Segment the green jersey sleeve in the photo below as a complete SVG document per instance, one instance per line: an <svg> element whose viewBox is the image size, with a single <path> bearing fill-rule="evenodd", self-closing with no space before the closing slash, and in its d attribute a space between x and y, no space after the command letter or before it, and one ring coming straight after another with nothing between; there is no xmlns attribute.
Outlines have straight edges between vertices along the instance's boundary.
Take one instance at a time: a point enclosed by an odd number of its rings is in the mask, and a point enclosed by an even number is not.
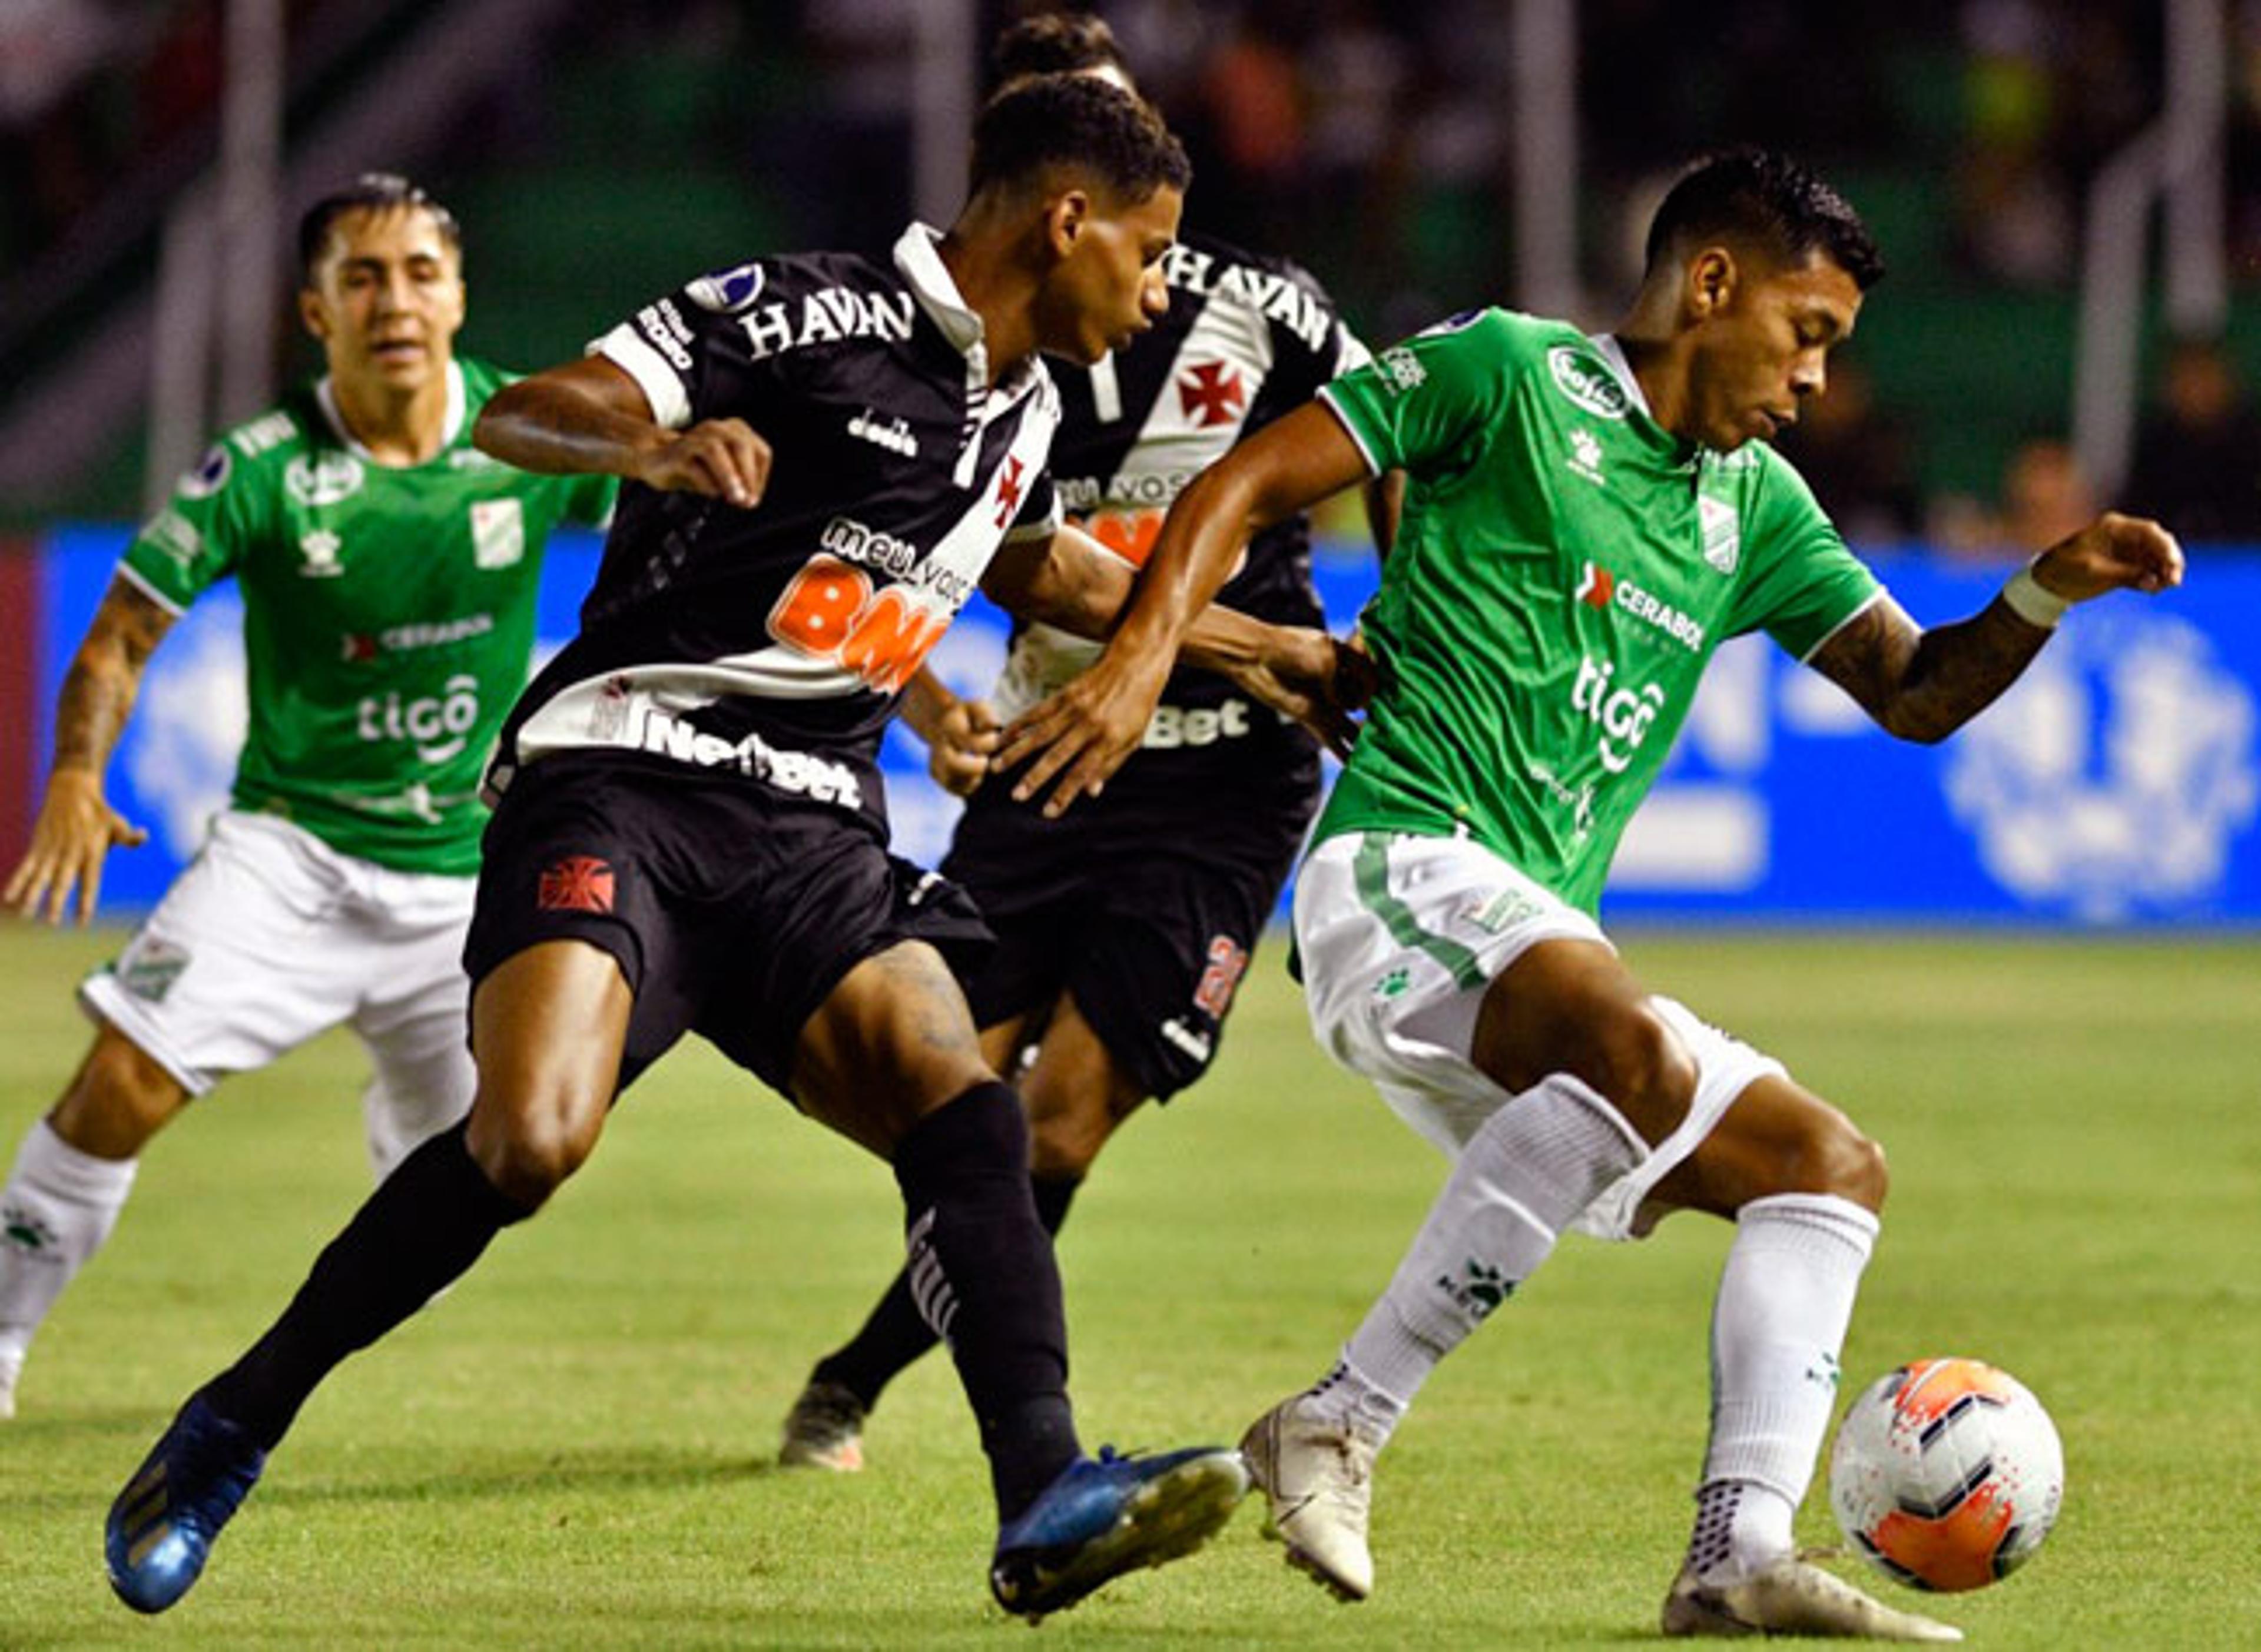
<svg viewBox="0 0 2261 1652"><path fill-rule="evenodd" d="M233 433L212 446L192 470L182 477L167 505L144 525L122 557L119 571L161 603L176 612L183 611L214 584L237 571L248 547L258 540L271 489L241 474L250 467L240 461Z"/></svg>
<svg viewBox="0 0 2261 1652"><path fill-rule="evenodd" d="M1748 515L1749 536L1746 549L1753 563L1749 578L1740 585L1733 630L1738 634L1762 628L1791 656L1803 661L1884 589L1873 572L1851 552L1802 478L1786 460L1765 448Z"/></svg>
<svg viewBox="0 0 2261 1652"><path fill-rule="evenodd" d="M1514 317L1493 308L1450 320L1396 345L1323 388L1320 395L1341 420L1375 474L1395 468L1430 474L1454 472L1470 463L1507 406L1526 347Z"/></svg>

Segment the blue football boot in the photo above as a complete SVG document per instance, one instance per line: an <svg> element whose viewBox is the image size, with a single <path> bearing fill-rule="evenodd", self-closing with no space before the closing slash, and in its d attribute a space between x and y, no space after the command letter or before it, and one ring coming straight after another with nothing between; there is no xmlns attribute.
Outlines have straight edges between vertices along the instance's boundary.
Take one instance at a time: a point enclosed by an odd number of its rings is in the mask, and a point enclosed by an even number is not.
<svg viewBox="0 0 2261 1652"><path fill-rule="evenodd" d="M1079 1458L1060 1473L1025 1511L1001 1528L991 1569L992 1593L1008 1612L1032 1621L1072 1605L1110 1579L1128 1570L1159 1565L1190 1554L1221 1530L1250 1483L1240 1453L1224 1447L1195 1447L1153 1456L1122 1456L1103 1447L1098 1459Z"/></svg>
<svg viewBox="0 0 2261 1652"><path fill-rule="evenodd" d="M190 1397L116 1499L105 1522L105 1555L111 1584L125 1604L145 1614L162 1612L177 1602L199 1577L215 1539L262 1472L266 1454L242 1428L214 1414L198 1394Z"/></svg>

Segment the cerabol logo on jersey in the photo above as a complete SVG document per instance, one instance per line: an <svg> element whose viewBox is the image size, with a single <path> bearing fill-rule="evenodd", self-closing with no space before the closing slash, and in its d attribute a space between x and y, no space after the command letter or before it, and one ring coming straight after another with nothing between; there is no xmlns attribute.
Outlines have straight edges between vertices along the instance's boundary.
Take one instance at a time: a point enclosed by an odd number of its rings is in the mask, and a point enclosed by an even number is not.
<svg viewBox="0 0 2261 1652"><path fill-rule="evenodd" d="M1582 657L1571 698L1572 708L1601 730L1597 749L1604 768L1613 774L1623 772L1630 765L1666 701L1663 691L1652 683L1637 689L1615 684L1616 664Z"/></svg>
<svg viewBox="0 0 2261 1652"><path fill-rule="evenodd" d="M2079 614L1996 707L1960 733L1949 752L1943 783L1949 808L1974 830L1984 866L2003 887L2029 901L2061 906L2098 923L2188 908L2222 889L2236 839L2253 824L2261 793L2255 693L2219 661L2207 635L2181 620L2141 610L2101 608Z"/></svg>
<svg viewBox="0 0 2261 1652"><path fill-rule="evenodd" d="M1555 384L1568 399L1590 414L1610 420L1624 420L1630 407L1629 398L1612 373L1590 356L1570 346L1557 346L1547 353L1548 366Z"/></svg>
<svg viewBox="0 0 2261 1652"><path fill-rule="evenodd" d="M362 463L350 453L332 450L297 456L285 467L284 485L291 497L304 507L319 508L340 503L361 489L365 477Z"/></svg>
<svg viewBox="0 0 2261 1652"><path fill-rule="evenodd" d="M1589 559L1583 563L1573 593L1576 600L1597 610L1622 612L1692 652L1701 650L1707 630L1701 621L1636 584L1619 579L1610 570Z"/></svg>

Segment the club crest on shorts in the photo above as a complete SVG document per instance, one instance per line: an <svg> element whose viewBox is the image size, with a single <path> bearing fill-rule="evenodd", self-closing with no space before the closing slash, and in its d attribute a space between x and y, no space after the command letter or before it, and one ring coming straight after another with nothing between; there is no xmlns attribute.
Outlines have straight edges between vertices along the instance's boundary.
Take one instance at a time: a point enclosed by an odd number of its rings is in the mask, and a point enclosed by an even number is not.
<svg viewBox="0 0 2261 1652"><path fill-rule="evenodd" d="M540 874L536 899L537 909L547 911L571 911L607 914L614 910L615 879L609 863L597 857L570 856L555 862Z"/></svg>
<svg viewBox="0 0 2261 1652"><path fill-rule="evenodd" d="M119 959L115 972L121 986L129 995L151 1003L162 1002L192 959L188 950L162 939L146 938L131 947Z"/></svg>

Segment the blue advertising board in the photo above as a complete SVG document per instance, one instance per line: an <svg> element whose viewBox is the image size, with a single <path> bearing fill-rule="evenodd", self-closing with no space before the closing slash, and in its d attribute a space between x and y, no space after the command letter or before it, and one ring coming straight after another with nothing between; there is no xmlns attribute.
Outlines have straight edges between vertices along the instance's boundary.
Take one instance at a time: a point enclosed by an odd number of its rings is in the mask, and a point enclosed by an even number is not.
<svg viewBox="0 0 2261 1652"><path fill-rule="evenodd" d="M1722 648L1662 779L1624 843L1605 906L1605 918L1731 917L1741 921L2243 926L2261 923L2261 557L2199 553L2185 589L2156 600L2119 596L2080 611L2005 700L1941 747L1912 746L1884 736L1834 686L1755 638ZM114 915L147 906L202 839L205 820L223 803L245 721L240 606L232 587L219 588L186 614L153 658L135 715L111 765L111 796L124 814L152 830L147 847L113 855L104 903ZM41 551L40 749L51 749L54 693L126 539L109 528L57 531ZM927 865L941 857L958 805L928 781L917 743L897 729L886 748L898 847ZM1879 564L1897 598L1923 623L1945 622L1984 606L2002 572L1906 554ZM985 691L1002 656L1002 618L977 602L944 639L931 663L962 693ZM569 636L598 551L592 536L567 533L550 547L539 629L546 650ZM1348 551L1320 558L1321 590L1338 629L1346 628L1373 585L1370 558Z"/></svg>

